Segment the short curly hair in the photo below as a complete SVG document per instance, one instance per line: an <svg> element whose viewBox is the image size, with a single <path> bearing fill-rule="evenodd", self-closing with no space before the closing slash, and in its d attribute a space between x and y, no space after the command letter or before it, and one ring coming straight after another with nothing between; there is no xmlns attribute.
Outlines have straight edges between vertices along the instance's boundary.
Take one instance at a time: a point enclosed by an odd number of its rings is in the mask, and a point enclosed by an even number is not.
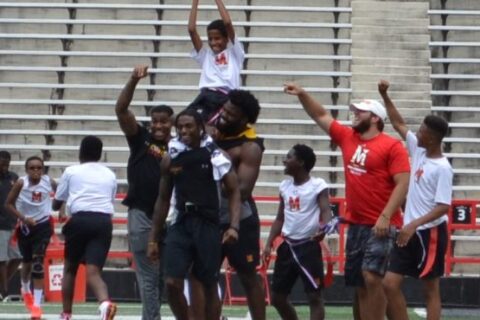
<svg viewBox="0 0 480 320"><path fill-rule="evenodd" d="M255 124L257 120L258 116L260 112L260 106L258 101L253 94L248 91L244 90L233 90L229 92L228 97L231 103L241 109L243 113L247 116L248 122L251 124Z"/></svg>
<svg viewBox="0 0 480 320"><path fill-rule="evenodd" d="M304 162L304 169L308 172L310 172L314 166L316 162L316 156L312 148L306 145L302 144L297 144L292 147L293 151L294 150L296 158Z"/></svg>
<svg viewBox="0 0 480 320"><path fill-rule="evenodd" d="M196 124L202 133L202 135L206 134L206 131L204 122L200 114L195 110L191 108L187 108L185 109L179 113L177 115L175 119L175 127L177 128L178 126L179 118L183 116L189 116L193 117Z"/></svg>

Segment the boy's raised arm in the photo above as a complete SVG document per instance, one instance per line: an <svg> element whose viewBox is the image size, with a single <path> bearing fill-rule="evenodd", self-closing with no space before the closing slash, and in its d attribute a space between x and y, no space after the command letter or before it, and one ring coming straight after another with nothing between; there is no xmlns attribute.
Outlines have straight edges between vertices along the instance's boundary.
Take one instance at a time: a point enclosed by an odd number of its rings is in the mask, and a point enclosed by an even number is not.
<svg viewBox="0 0 480 320"><path fill-rule="evenodd" d="M198 52L201 50L202 46L202 41L199 34L198 33L196 28L196 24L199 0L192 0L192 6L189 17L188 26L188 30L191 40L196 51Z"/></svg>
<svg viewBox="0 0 480 320"><path fill-rule="evenodd" d="M216 3L221 17L225 25L227 31L228 37L230 41L234 42L235 37L235 33L232 22L231 18L222 0L215 0Z"/></svg>
<svg viewBox="0 0 480 320"><path fill-rule="evenodd" d="M403 118L398 111L395 106L393 102L390 98L387 92L390 85L388 81L384 80L380 80L378 84L378 90L384 101L385 107L387 111L388 116L393 127L399 134L403 140L406 140L407 132L408 132L408 128Z"/></svg>

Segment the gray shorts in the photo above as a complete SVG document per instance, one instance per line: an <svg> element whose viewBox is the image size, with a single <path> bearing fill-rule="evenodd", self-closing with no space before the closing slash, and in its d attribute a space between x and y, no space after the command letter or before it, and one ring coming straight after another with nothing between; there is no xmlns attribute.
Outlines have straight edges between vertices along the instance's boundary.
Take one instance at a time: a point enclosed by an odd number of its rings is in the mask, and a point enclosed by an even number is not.
<svg viewBox="0 0 480 320"><path fill-rule="evenodd" d="M360 225L350 225L348 229L346 248L345 283L348 286L362 287L365 285L362 273L362 271L368 271L373 272L381 276L385 275L388 265L391 251L394 245L396 234L396 227L390 227L389 237L379 238L375 236L372 230L372 226Z"/></svg>
<svg viewBox="0 0 480 320"><path fill-rule="evenodd" d="M12 243L11 239L14 232L13 230L0 230L0 262L4 262L16 259L21 259L22 257L18 248L18 244L16 242Z"/></svg>

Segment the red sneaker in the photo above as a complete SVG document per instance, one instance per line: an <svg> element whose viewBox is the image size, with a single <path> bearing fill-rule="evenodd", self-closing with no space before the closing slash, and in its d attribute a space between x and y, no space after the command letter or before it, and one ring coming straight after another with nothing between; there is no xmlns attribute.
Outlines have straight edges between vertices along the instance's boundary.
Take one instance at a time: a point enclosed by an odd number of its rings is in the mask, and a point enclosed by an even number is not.
<svg viewBox="0 0 480 320"><path fill-rule="evenodd" d="M25 307L30 311L32 310L33 302L33 296L31 292L24 292L22 289L22 296L24 303Z"/></svg>
<svg viewBox="0 0 480 320"><path fill-rule="evenodd" d="M36 305L32 305L31 310L31 320L40 320L42 316L42 311L41 307Z"/></svg>

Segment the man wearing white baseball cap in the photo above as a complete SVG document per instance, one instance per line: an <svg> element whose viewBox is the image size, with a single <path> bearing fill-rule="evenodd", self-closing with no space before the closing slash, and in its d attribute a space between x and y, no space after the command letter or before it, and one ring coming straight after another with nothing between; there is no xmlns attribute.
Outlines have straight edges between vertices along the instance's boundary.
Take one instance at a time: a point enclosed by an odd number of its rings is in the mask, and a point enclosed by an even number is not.
<svg viewBox="0 0 480 320"><path fill-rule="evenodd" d="M375 100L364 100L358 103L354 103L349 107L353 113L352 127L342 125L320 104L303 89L294 83L287 83L284 87L285 93L297 96L308 115L331 137L332 141L340 147L344 161L346 210L344 220L349 224L346 247L345 284L356 288L353 309L354 319L383 320L386 310L386 300L382 285L382 279L386 271L390 252L394 244L395 229L402 226L400 207L405 198L408 186L410 166L407 153L401 142L383 133L386 110L381 103Z"/></svg>
<svg viewBox="0 0 480 320"><path fill-rule="evenodd" d="M356 103L352 103L350 106L350 111L355 111L355 109L363 111L368 111L377 116L383 121L387 118L387 113L385 108L378 100L365 99L360 102Z"/></svg>

